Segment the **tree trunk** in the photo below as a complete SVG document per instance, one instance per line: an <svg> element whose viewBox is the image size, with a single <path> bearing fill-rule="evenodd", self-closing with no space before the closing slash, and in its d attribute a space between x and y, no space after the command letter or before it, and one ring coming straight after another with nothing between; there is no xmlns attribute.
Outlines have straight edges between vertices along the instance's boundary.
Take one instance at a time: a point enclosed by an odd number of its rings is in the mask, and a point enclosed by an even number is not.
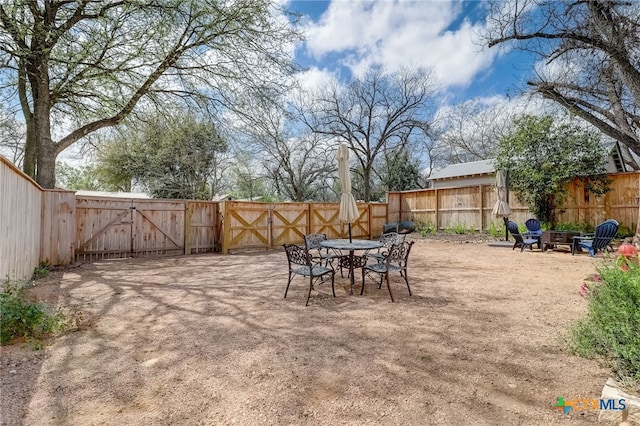
<svg viewBox="0 0 640 426"><path fill-rule="evenodd" d="M37 144L32 112L29 103L27 92L27 74L25 62L26 61L22 60L19 62L18 81L18 96L20 101L21 107L25 121L26 133L26 137L24 150L23 171L29 176L34 179L36 178L36 166Z"/></svg>
<svg viewBox="0 0 640 426"><path fill-rule="evenodd" d="M56 146L51 136L49 79L46 67L42 63L39 66L33 67L42 71L34 76L31 80L32 86L36 86L34 93L38 93L33 99L34 107L33 119L37 144L36 162L37 166L36 175L36 182L45 189L53 189L55 186L55 163L57 155Z"/></svg>
<svg viewBox="0 0 640 426"><path fill-rule="evenodd" d="M36 173L37 153L35 129L34 128L33 117L25 117L26 137L24 149L23 172L25 173L33 179L36 179Z"/></svg>
<svg viewBox="0 0 640 426"><path fill-rule="evenodd" d="M363 176L364 202L370 202L370 194L371 190L370 179L370 171L365 168L363 171Z"/></svg>
<svg viewBox="0 0 640 426"><path fill-rule="evenodd" d="M557 225L556 203L555 195L550 195L548 198L548 202L547 206L548 210L548 221L549 221L551 225L551 229L555 229L556 223Z"/></svg>

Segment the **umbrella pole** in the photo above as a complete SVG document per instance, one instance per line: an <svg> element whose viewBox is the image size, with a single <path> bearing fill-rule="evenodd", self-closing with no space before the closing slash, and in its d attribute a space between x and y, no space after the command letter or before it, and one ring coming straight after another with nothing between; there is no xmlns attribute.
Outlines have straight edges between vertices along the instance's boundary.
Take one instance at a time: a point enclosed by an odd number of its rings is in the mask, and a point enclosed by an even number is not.
<svg viewBox="0 0 640 426"><path fill-rule="evenodd" d="M350 223L349 221L348 226L349 241L351 244L352 240L352 236L351 225L351 221Z"/></svg>
<svg viewBox="0 0 640 426"><path fill-rule="evenodd" d="M505 241L508 241L508 228L507 224L508 220L508 217L503 217L503 219L505 226Z"/></svg>

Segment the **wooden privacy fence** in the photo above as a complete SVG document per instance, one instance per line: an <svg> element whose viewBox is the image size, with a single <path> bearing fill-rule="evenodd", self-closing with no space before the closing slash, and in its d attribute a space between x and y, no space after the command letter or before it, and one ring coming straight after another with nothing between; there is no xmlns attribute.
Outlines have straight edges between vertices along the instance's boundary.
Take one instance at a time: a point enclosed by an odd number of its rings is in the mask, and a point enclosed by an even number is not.
<svg viewBox="0 0 640 426"><path fill-rule="evenodd" d="M339 203L257 203L234 201L224 201L221 208L223 220L221 251L225 253L236 250L257 249L273 249L284 243L303 243L305 235L311 233L324 233L330 239L348 237L347 225L338 223ZM379 203L358 203L359 217L351 226L352 237L368 239L379 236L387 217L387 205Z"/></svg>
<svg viewBox="0 0 640 426"><path fill-rule="evenodd" d="M491 213L496 200L496 192L491 184L454 188L425 189L414 191L394 192L388 193L388 221L392 222L404 220L428 223L437 226L438 230L443 230L463 226L467 229L488 230L493 222L502 226L502 220ZM567 186L567 195L564 201L557 209L559 223L586 223L594 226L609 218L613 218L628 229L635 230L638 218L640 187L640 172L610 174L611 184L611 191L602 196L596 196L588 192L581 181L575 180ZM532 216L527 206L519 202L511 190L508 201L512 211L509 218L521 224Z"/></svg>
<svg viewBox="0 0 640 426"><path fill-rule="evenodd" d="M0 156L0 280L11 278L29 276L40 261L42 194L39 186L16 168L7 160Z"/></svg>
<svg viewBox="0 0 640 426"><path fill-rule="evenodd" d="M159 255L191 254L214 251L225 253L234 251L277 248L284 243L302 243L304 234L323 233L329 238L348 237L347 227L338 221L339 203L260 203L256 202L140 199L80 196L71 191L44 190L0 155L0 280L28 278L40 262L56 265L67 265L76 260ZM352 237L368 239L379 237L385 223L401 221L417 221L434 224L441 230L462 225L467 229L486 230L495 222L502 227L502 221L491 213L497 196L492 185L434 189L388 193L388 203L359 203L359 218L352 223ZM612 191L601 197L590 195L578 180L567 187L568 196L559 211L559 222L580 222L595 225L608 218L614 218L631 230L636 228L639 204L640 173L610 174ZM531 214L511 192L509 200L512 210L511 219L523 223Z"/></svg>
<svg viewBox="0 0 640 426"><path fill-rule="evenodd" d="M82 260L163 255L193 254L215 250L219 228L217 225L218 203L210 201L134 199L76 196L75 256Z"/></svg>
<svg viewBox="0 0 640 426"><path fill-rule="evenodd" d="M304 235L312 232L325 233L330 239L346 235L345 227L340 225L337 218L339 205L335 203L270 203L227 201L222 202L148 199L125 199L76 196L75 255L82 260L127 257L187 254L215 251L226 253L239 250L272 249L284 243L302 243ZM371 229L381 229L386 220L386 204L359 204L360 217L352 224L352 237L357 238L370 238L378 235Z"/></svg>

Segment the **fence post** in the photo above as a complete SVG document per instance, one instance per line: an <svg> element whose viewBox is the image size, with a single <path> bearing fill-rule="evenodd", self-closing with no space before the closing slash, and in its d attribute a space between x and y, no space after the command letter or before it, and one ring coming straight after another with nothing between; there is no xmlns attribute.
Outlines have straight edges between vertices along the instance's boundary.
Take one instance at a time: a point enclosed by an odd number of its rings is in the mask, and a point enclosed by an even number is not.
<svg viewBox="0 0 640 426"><path fill-rule="evenodd" d="M187 255L191 254L192 240L192 225L193 205L190 201L186 201L184 211L184 254Z"/></svg>
<svg viewBox="0 0 640 426"><path fill-rule="evenodd" d="M478 188L479 192L480 201L479 203L480 223L480 227L479 232L483 232L484 229L484 185L480 184Z"/></svg>
<svg viewBox="0 0 640 426"><path fill-rule="evenodd" d="M227 216L228 212L228 201L222 201L222 213L220 217L222 218L222 243L221 250L222 254L228 254L228 249L230 241L229 242L230 236L230 222Z"/></svg>
<svg viewBox="0 0 640 426"><path fill-rule="evenodd" d="M439 198L439 191L436 187L435 189L435 223L436 231L437 233L440 229L439 222L440 222L439 211L440 207Z"/></svg>
<svg viewBox="0 0 640 426"><path fill-rule="evenodd" d="M267 208L267 246L266 250L273 249L274 247L273 240L274 242L273 233L273 214L274 208L273 204L269 204Z"/></svg>

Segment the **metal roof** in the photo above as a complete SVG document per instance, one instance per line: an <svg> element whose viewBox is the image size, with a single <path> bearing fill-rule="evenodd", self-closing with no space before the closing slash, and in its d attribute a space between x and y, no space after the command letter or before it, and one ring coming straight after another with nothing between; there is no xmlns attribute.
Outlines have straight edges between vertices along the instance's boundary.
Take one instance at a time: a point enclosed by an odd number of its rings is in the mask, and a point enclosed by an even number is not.
<svg viewBox="0 0 640 426"><path fill-rule="evenodd" d="M490 159L486 160L465 163L453 164L432 173L428 180L435 180L486 174L492 174L495 172L494 163L495 159Z"/></svg>

